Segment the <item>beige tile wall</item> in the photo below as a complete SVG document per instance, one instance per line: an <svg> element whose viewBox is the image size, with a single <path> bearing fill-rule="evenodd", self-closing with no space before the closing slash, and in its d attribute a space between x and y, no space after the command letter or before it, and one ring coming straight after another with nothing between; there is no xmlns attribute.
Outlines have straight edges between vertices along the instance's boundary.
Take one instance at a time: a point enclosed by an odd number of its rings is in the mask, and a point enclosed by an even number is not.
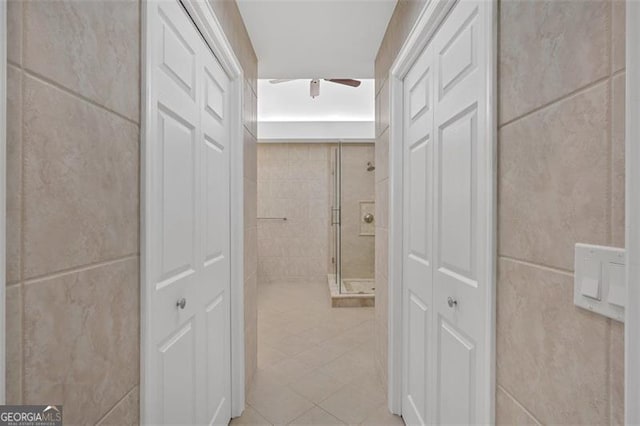
<svg viewBox="0 0 640 426"><path fill-rule="evenodd" d="M572 423L621 424L623 413L623 324L573 307L573 247L576 242L624 246L624 3L617 0L584 2L525 1L500 3L499 92L499 195L498 218L499 250L497 304L497 364L498 400L509 401L498 405L497 420L504 425L524 416L542 423Z"/></svg>
<svg viewBox="0 0 640 426"><path fill-rule="evenodd" d="M107 420L106 413L114 413L121 419L138 417L138 406L126 402L137 397L139 378L139 116L140 7L137 0L113 2L45 2L9 1L9 104L8 115L7 198L7 403L64 403L67 422L87 424Z"/></svg>
<svg viewBox="0 0 640 426"><path fill-rule="evenodd" d="M532 0L499 2L499 188L498 229L499 249L497 301L497 422L503 424L564 423L621 424L623 417L623 325L572 306L573 270L573 245L577 242L624 246L624 2L620 0L600 0L585 2ZM377 218L388 211L388 204L381 201L389 187L383 168L388 162L388 70L420 10L423 1L399 1L376 59L376 99L377 123L376 166ZM376 326L378 370L386 384L387 332L387 249L386 228L376 230Z"/></svg>
<svg viewBox="0 0 640 426"><path fill-rule="evenodd" d="M360 235L362 219L360 201L375 201L375 171L367 171L367 162L375 163L374 144L343 144L341 150L341 225L340 229L341 257L341 272L343 278L374 278L375 240L375 235ZM374 212L374 224L376 218Z"/></svg>
<svg viewBox="0 0 640 426"><path fill-rule="evenodd" d="M258 145L258 217L286 217L288 221L270 220L258 220L258 274L260 283L295 283L326 282L328 273L330 204L329 197L332 179L330 165L330 144L311 144L298 143L273 144Z"/></svg>
<svg viewBox="0 0 640 426"><path fill-rule="evenodd" d="M138 0L120 0L116 2L42 1L8 1L8 53L7 236L7 403L64 403L66 421L71 424L134 424L138 423L139 347L139 234L140 4ZM246 71L248 92L245 103L245 189L247 212L245 231L245 300L247 336L247 379L251 378L256 362L256 321L255 126L257 61L234 2L221 1L226 31Z"/></svg>

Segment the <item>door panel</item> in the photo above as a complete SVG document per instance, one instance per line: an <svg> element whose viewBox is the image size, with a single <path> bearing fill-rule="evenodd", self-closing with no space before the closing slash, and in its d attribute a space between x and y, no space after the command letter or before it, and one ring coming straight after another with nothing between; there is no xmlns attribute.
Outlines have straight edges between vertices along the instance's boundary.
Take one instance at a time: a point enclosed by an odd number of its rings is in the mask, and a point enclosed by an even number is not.
<svg viewBox="0 0 640 426"><path fill-rule="evenodd" d="M152 121L146 147L147 159L146 187L148 232L146 239L147 285L153 290L148 300L149 317L147 326L152 348L146 358L144 421L153 424L228 424L230 417L230 243L229 94L229 79L178 1L149 1L147 5L147 19L155 49L151 57L152 69L149 81L149 92Z"/></svg>
<svg viewBox="0 0 640 426"><path fill-rule="evenodd" d="M454 23L451 25L456 27L453 35L449 37L442 48L439 53L440 71L440 76L438 86L440 97L441 100L447 92L463 79L476 67L478 54L477 47L478 27L475 25L478 8L473 8L472 12L466 18L462 24ZM451 34L450 26L443 31Z"/></svg>
<svg viewBox="0 0 640 426"><path fill-rule="evenodd" d="M203 286L201 293L204 303L205 331L203 339L206 343L204 365L203 369L206 382L205 400L206 414L205 420L207 424L226 424L231 414L230 399L230 319L230 264L229 260L230 244L230 205L220 201L230 199L229 139L230 135L227 110L229 103L229 80L219 64L210 53L203 56L202 69L202 85L205 89L201 109L203 175L202 214L203 220L202 247L203 257L202 262Z"/></svg>
<svg viewBox="0 0 640 426"><path fill-rule="evenodd" d="M492 143L485 132L488 114L487 82L487 38L484 27L490 21L491 3L482 1L458 1L404 79L404 222L403 308L404 318L403 415L407 423L464 424L489 423L491 412L486 402L490 400L490 355L488 350L490 327L487 300L489 294L492 256L486 249L491 246L492 229L486 213L492 210Z"/></svg>
<svg viewBox="0 0 640 426"><path fill-rule="evenodd" d="M438 351L438 388L436 392L438 399L438 413L436 423L440 425L458 425L479 423L474 415L475 371L475 344L465 336L453 325L441 318L439 322Z"/></svg>
<svg viewBox="0 0 640 426"><path fill-rule="evenodd" d="M407 424L425 424L430 422L429 404L430 386L431 333L432 267L432 199L433 181L432 177L433 147L432 137L433 113L431 109L433 93L433 72L431 68L432 50L428 48L418 59L415 67L409 73L405 81L404 104L405 115L404 126L405 139L403 143L404 159L404 242L404 285L403 292L404 352L403 373L405 378L403 393L403 415Z"/></svg>
<svg viewBox="0 0 640 426"><path fill-rule="evenodd" d="M438 129L434 137L434 149L439 160L435 164L438 205L435 210L434 231L436 239L433 304L433 310L439 324L438 362L438 422L447 423L455 422L472 423L488 422L489 414L483 396L490 392L488 373L489 355L487 349L489 330L487 306L488 283L487 260L492 258L487 251L491 234L486 216L492 189L485 186L493 178L487 158L491 158L491 143L483 131L487 118L487 102L486 45L483 15L490 12L490 5L484 2L464 1L457 4L434 39L436 79L440 88L434 107L434 126Z"/></svg>
<svg viewBox="0 0 640 426"><path fill-rule="evenodd" d="M188 322L165 342L160 346L159 351L161 366L161 382L163 421L168 424L178 424L193 423L197 422L195 409L196 393L196 369L195 355L196 351L194 331L192 322Z"/></svg>
<svg viewBox="0 0 640 426"><path fill-rule="evenodd" d="M165 183L162 190L162 205L159 213L161 217L162 227L161 239L162 249L161 281L158 285L158 289L166 285L175 284L176 280L186 278L195 272L195 250L194 245L195 231L195 195L194 191L195 183L194 152L197 147L195 131L195 123L188 123L184 120L180 121L175 113L159 108L158 118L160 125L158 137L162 159L161 179Z"/></svg>
<svg viewBox="0 0 640 426"><path fill-rule="evenodd" d="M407 366L411 374L408 378L407 393L407 400L413 416L415 420L407 423L414 424L416 419L419 424L426 424L426 415L428 411L427 407L428 383L425 379L429 376L428 367L425 361L428 357L430 349L429 340L429 331L430 323L429 318L431 313L424 302L417 295L409 293L409 309L408 327L409 345L408 349Z"/></svg>
<svg viewBox="0 0 640 426"><path fill-rule="evenodd" d="M206 308L206 380L206 400L212 402L206 406L206 418L208 424L220 424L230 417L230 407L228 396L225 392L226 386L220 386L221 382L226 384L230 377L227 370L219 368L229 363L228 354L228 333L224 326L228 315L226 295L220 293Z"/></svg>
<svg viewBox="0 0 640 426"><path fill-rule="evenodd" d="M431 152L430 139L426 134L425 138L416 142L413 146L409 147L408 157L409 161L409 178L408 182L409 188L409 198L408 202L409 212L409 239L408 253L412 260L424 264L429 264L429 241L430 231L427 227L427 222L430 215L429 208L429 184L430 180L427 175L430 169Z"/></svg>
<svg viewBox="0 0 640 426"><path fill-rule="evenodd" d="M474 108L469 111L465 111L439 128L439 171L437 195L439 208L438 240L438 263L439 271L453 275L457 274L460 278L475 286L474 244L476 227L474 217L476 210L475 206L477 197L475 185L475 137L477 130Z"/></svg>
<svg viewBox="0 0 640 426"><path fill-rule="evenodd" d="M172 79L180 89L184 90L191 98L195 99L196 59L196 47L193 43L193 39L189 41L185 40L184 35L191 32L185 26L183 22L175 22L169 17L175 13L175 8L171 7L172 10L164 8L159 11L161 19L161 32L160 47L161 51L160 60L160 69L164 71L170 79Z"/></svg>

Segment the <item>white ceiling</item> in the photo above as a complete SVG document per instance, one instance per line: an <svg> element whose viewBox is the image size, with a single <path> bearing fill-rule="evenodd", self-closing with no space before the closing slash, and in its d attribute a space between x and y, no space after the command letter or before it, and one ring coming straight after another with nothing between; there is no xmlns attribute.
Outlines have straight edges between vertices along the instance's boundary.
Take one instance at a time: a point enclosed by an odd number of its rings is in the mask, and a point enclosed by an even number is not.
<svg viewBox="0 0 640 426"><path fill-rule="evenodd" d="M375 58L397 0L238 0L238 5L258 58L260 78L373 78Z"/></svg>

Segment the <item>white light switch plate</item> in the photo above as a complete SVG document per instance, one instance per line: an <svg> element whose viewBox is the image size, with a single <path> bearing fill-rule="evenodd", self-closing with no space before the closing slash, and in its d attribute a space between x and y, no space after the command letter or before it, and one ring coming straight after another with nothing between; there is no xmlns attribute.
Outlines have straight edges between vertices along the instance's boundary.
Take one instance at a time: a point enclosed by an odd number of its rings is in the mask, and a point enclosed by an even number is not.
<svg viewBox="0 0 640 426"><path fill-rule="evenodd" d="M624 308L626 296L625 261L625 249L592 245L577 243L575 247L574 301L575 305L614 319L623 322L624 318Z"/></svg>

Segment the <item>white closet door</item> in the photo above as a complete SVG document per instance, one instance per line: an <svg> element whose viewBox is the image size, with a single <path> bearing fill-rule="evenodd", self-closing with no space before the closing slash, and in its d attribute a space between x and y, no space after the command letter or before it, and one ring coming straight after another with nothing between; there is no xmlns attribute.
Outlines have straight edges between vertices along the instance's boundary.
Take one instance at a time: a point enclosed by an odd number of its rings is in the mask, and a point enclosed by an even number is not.
<svg viewBox="0 0 640 426"><path fill-rule="evenodd" d="M202 202L200 212L202 219L202 227L200 232L202 277L201 295L203 314L203 350L204 360L201 372L205 380L205 419L207 424L228 424L230 417L231 360L230 325L230 168L229 142L230 138L229 113L229 80L222 68L203 41L203 58L200 76L202 96L201 109L201 126L202 130L201 147L201 162Z"/></svg>
<svg viewBox="0 0 640 426"><path fill-rule="evenodd" d="M230 362L229 245L229 160L228 79L178 0L148 1L147 20L155 48L149 58L152 64L148 85L150 100L150 132L146 140L145 200L146 204L145 266L143 282L147 287L148 316L143 324L147 338L144 357L145 383L143 398L145 422L155 424L227 424L230 417Z"/></svg>
<svg viewBox="0 0 640 426"><path fill-rule="evenodd" d="M404 80L404 251L403 300L404 330L403 415L407 424L472 424L489 422L490 382L490 325L487 299L492 255L488 251L492 237L493 224L489 214L492 202L491 171L492 141L487 137L488 103L487 47L491 40L486 39L485 28L491 8L488 1L458 1Z"/></svg>
<svg viewBox="0 0 640 426"><path fill-rule="evenodd" d="M434 257L434 339L437 343L434 356L435 392L435 424L471 424L489 422L485 399L490 389L486 387L489 361L488 340L490 326L487 300L488 274L487 268L492 228L491 218L487 218L487 209L491 202L491 166L492 144L486 133L488 115L486 47L490 41L485 39L486 14L490 11L490 2L474 1L459 1L434 39L435 89L435 160L434 196L436 200L434 227L435 248Z"/></svg>
<svg viewBox="0 0 640 426"><path fill-rule="evenodd" d="M430 401L432 392L430 368L432 347L432 328L433 256L432 214L433 208L433 84L432 50L430 46L421 54L404 81L404 124L403 155L404 171L403 268L404 272L403 299L403 354L403 415L406 423L413 425L430 423Z"/></svg>

